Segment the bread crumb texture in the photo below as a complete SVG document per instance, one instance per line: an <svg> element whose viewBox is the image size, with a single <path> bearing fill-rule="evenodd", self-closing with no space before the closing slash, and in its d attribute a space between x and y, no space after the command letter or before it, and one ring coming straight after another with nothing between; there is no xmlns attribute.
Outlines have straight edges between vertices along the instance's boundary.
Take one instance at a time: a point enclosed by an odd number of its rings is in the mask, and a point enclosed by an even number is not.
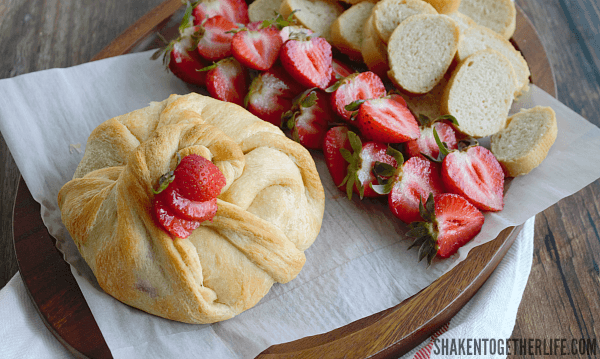
<svg viewBox="0 0 600 359"><path fill-rule="evenodd" d="M395 30L390 39L388 46L388 57L390 68L388 74L393 82L406 91L415 94L423 94L431 91L442 78L451 64L457 50L459 39L459 29L455 22L450 18L444 15L419 14L408 18Z"/></svg>

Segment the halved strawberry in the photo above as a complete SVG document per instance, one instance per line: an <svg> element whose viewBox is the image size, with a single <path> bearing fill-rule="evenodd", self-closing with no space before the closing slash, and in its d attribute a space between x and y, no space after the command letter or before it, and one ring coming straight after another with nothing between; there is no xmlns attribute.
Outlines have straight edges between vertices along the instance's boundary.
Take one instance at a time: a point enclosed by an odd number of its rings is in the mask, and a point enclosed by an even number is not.
<svg viewBox="0 0 600 359"><path fill-rule="evenodd" d="M196 44L194 33L200 30L198 27L192 26L191 19L191 7L188 7L179 28L179 32L180 36L175 40L171 41L166 47L159 50L153 54L152 59L158 59L162 54L163 60L163 64L175 75L182 80L188 83L200 86L204 86L206 82L206 73L197 71L208 65L199 55L195 50Z"/></svg>
<svg viewBox="0 0 600 359"><path fill-rule="evenodd" d="M317 87L322 89L326 88L330 80L332 71L332 53L331 46L324 38L307 36L297 35L285 42L281 48L280 55L281 62L286 71L301 84L308 88Z"/></svg>
<svg viewBox="0 0 600 359"><path fill-rule="evenodd" d="M337 82L342 79L356 72L350 66L339 60L334 58L332 61L332 76L328 86L333 86Z"/></svg>
<svg viewBox="0 0 600 359"><path fill-rule="evenodd" d="M444 142L449 150L457 149L458 143L454 129L449 123L445 122L445 120L451 121L453 123L458 124L455 118L451 116L443 116L437 119L433 120L424 115L419 115L418 120L420 123L420 137L415 140L410 140L405 143L405 148L407 153L410 157L417 156L423 158L429 157L430 158L438 158L439 154L439 147L436 142L433 133L434 126L442 142Z"/></svg>
<svg viewBox="0 0 600 359"><path fill-rule="evenodd" d="M442 258L446 258L456 253L458 249L475 237L481 230L484 223L484 216L476 207L460 195L447 193L438 195L429 195L425 205L420 204L421 215L425 222L411 222L411 229L406 235L416 238L410 247L419 246L419 261L426 257L430 265L435 256Z"/></svg>
<svg viewBox="0 0 600 359"><path fill-rule="evenodd" d="M219 15L209 18L200 25L197 26L198 30L194 36L197 38L197 52L204 58L211 61L216 61L232 55L232 41L234 34L230 32L238 28L236 24L224 17Z"/></svg>
<svg viewBox="0 0 600 359"><path fill-rule="evenodd" d="M504 173L499 163L492 153L487 149L481 146L474 146L461 151L454 151L448 154L443 161L441 170L442 178L448 192L460 194L466 198L478 208L482 210L491 211L499 211L503 209L503 201Z"/></svg>
<svg viewBox="0 0 600 359"><path fill-rule="evenodd" d="M208 201L219 196L226 183L226 179L218 167L209 160L196 154L191 154L182 158L173 173L175 182L179 192L183 196L193 201Z"/></svg>
<svg viewBox="0 0 600 359"><path fill-rule="evenodd" d="M282 126L292 131L291 137L305 147L311 149L322 149L324 140L328 127L329 123L333 118L328 99L328 95L321 90L312 88L304 92L295 99L291 110L286 112L281 118Z"/></svg>
<svg viewBox="0 0 600 359"><path fill-rule="evenodd" d="M245 100L245 107L252 113L260 118L280 127L282 114L287 111L292 107L292 100L305 89L299 84L279 65L275 65L267 71L261 73L253 79L249 90Z"/></svg>
<svg viewBox="0 0 600 359"><path fill-rule="evenodd" d="M203 0L196 3L193 10L194 24L201 24L206 19L219 15L223 16L233 23L246 24L249 22L248 13L248 4L243 0Z"/></svg>
<svg viewBox="0 0 600 359"><path fill-rule="evenodd" d="M360 198L381 196L370 186L379 184L379 178L385 179L392 175L397 163L395 156L399 155L398 151L391 149L385 144L371 141L363 144L358 135L340 126L333 128L327 132L324 143L324 148L326 162L335 184L341 189L346 191L348 198L352 199L352 193L360 194ZM379 172L378 168L382 168L390 174Z"/></svg>
<svg viewBox="0 0 600 359"><path fill-rule="evenodd" d="M447 192L455 193L464 197L481 210L488 211L499 211L503 209L504 173L499 163L493 154L487 149L478 145L471 145L462 149L449 151L441 141L435 129L434 130L434 137L440 149L440 154L437 160L442 160L441 174L443 182L446 188Z"/></svg>
<svg viewBox="0 0 600 359"><path fill-rule="evenodd" d="M353 110L358 107L356 116L354 117L356 125L364 136L369 139L385 143L400 143L419 138L420 134L418 123L408 108L397 101L388 97L376 99L358 100L346 106L346 110Z"/></svg>
<svg viewBox="0 0 600 359"><path fill-rule="evenodd" d="M345 126L336 126L327 131L323 144L323 150L327 167L332 177L334 183L338 186L342 183L347 173L348 164L339 150L344 149L348 151L352 150L348 136L349 129Z"/></svg>
<svg viewBox="0 0 600 359"><path fill-rule="evenodd" d="M240 64L234 57L228 57L210 66L204 68L200 71L207 71L206 88L210 95L215 98L223 101L230 102L243 106L245 96L248 90L248 84L249 76L248 69Z"/></svg>
<svg viewBox="0 0 600 359"><path fill-rule="evenodd" d="M193 220L187 220L177 216L169 206L159 197L155 197L153 204L153 209L155 218L159 225L170 234L180 238L186 238L191 234L193 230L200 226L201 222Z"/></svg>
<svg viewBox="0 0 600 359"><path fill-rule="evenodd" d="M272 67L278 57L282 44L282 40L280 36L279 31L276 27L270 27L262 28L255 30L244 29L234 34L232 42L232 51L233 55L240 63L249 68L262 71L267 70Z"/></svg>
<svg viewBox="0 0 600 359"><path fill-rule="evenodd" d="M331 93L331 97L332 109L342 118L349 121L352 113L344 108L348 105L355 101L359 100L374 99L382 97L386 94L386 90L381 78L371 71L360 73L356 73L346 77L327 89L326 91Z"/></svg>
<svg viewBox="0 0 600 359"><path fill-rule="evenodd" d="M396 160L399 164L392 177L384 185L374 186L375 191L384 194L389 193L388 200L389 207L394 215L405 223L409 223L420 220L419 204L421 200L425 199L431 194L437 195L444 192L442 182L437 169L430 161L416 157L412 157L402 164L402 158Z"/></svg>

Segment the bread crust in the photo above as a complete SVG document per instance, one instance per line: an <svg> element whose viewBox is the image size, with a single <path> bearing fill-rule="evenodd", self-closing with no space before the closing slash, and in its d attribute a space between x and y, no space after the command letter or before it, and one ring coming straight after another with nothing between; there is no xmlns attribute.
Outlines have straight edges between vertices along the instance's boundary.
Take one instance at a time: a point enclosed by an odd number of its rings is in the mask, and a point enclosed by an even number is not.
<svg viewBox="0 0 600 359"><path fill-rule="evenodd" d="M556 139L558 131L556 118L554 110L549 107L537 106L530 109L524 109L509 118L506 128L495 135L491 137L491 150L498 160L503 168L507 176L511 177L515 177L527 174L542 163ZM526 149L521 155L514 157L505 155L499 148L499 143L509 130L513 130L518 129L522 131L519 121L526 121L533 114L537 114L543 116L548 125L546 129L539 138L532 142L528 143L515 143L514 145L524 146Z"/></svg>
<svg viewBox="0 0 600 359"><path fill-rule="evenodd" d="M255 305L269 290L273 283L290 281L299 273L305 261L304 250L311 245L319 233L324 209L324 192L314 163L308 151L287 137L276 127L256 117L241 107L196 94L183 96L173 95L166 100L106 121L93 131L88 140L86 151L73 179L63 186L58 196L62 219L80 251L104 290L120 301L155 315L187 323L210 323L230 318ZM196 153L212 160L226 177L226 185L218 199L218 211L212 221L205 221L186 239L173 237L156 225L151 212L154 195L152 191L161 175L175 167L177 154Z"/></svg>

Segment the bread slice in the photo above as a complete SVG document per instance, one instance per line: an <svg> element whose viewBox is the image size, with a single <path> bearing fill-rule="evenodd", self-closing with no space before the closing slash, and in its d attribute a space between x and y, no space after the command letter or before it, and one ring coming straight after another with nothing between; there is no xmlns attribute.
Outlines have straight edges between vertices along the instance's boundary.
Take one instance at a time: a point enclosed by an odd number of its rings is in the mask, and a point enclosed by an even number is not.
<svg viewBox="0 0 600 359"><path fill-rule="evenodd" d="M458 11L470 17L478 24L489 28L496 32L508 40L514 33L516 25L516 9L513 0L461 0Z"/></svg>
<svg viewBox="0 0 600 359"><path fill-rule="evenodd" d="M530 109L524 109L520 112L508 118L507 126L502 131L491 137L491 150L502 166L508 176L514 177L526 174L541 164L546 157L557 136L557 123L555 113L550 107L537 106Z"/></svg>
<svg viewBox="0 0 600 359"><path fill-rule="evenodd" d="M441 104L442 113L453 115L458 121L461 132L474 137L483 137L492 135L504 128L513 99L516 85L514 71L509 61L505 56L494 50L487 49L475 53L464 60L457 66L444 92Z"/></svg>
<svg viewBox="0 0 600 359"><path fill-rule="evenodd" d="M423 0L425 1L434 7L438 13L443 14L451 14L457 11L459 7L461 0Z"/></svg>
<svg viewBox="0 0 600 359"><path fill-rule="evenodd" d="M279 9L281 6L282 0L254 0L248 7L248 14L250 22L255 22L267 20L274 18L279 13Z"/></svg>
<svg viewBox="0 0 600 359"><path fill-rule="evenodd" d="M457 11L455 12L447 15L450 17L456 22L459 27L461 35L465 33L468 29L474 26L477 26L477 23L472 19L468 16Z"/></svg>
<svg viewBox="0 0 600 359"><path fill-rule="evenodd" d="M280 7L279 12L282 16L287 18L295 10L299 10L294 13L294 17L299 24L311 30L331 42L330 31L332 23L344 12L344 8L336 2L320 0L284 0Z"/></svg>
<svg viewBox="0 0 600 359"><path fill-rule="evenodd" d="M451 64L457 50L459 41L459 30L454 20L445 15L420 14L411 16L401 23L393 33L388 44L388 60L390 68L387 75L399 88L414 94L423 94L429 92L442 78Z"/></svg>
<svg viewBox="0 0 600 359"><path fill-rule="evenodd" d="M383 0L378 2L373 10L373 24L380 38L387 44L391 35L398 25L410 16L418 14L437 14L435 8L426 2L421 0Z"/></svg>
<svg viewBox="0 0 600 359"><path fill-rule="evenodd" d="M331 43L343 53L355 60L362 61L361 48L364 36L363 31L367 20L370 16L372 10L375 5L367 1L363 1L352 6L342 13L333 23L331 27Z"/></svg>
<svg viewBox="0 0 600 359"><path fill-rule="evenodd" d="M364 24L363 36L363 41L361 47L361 52L363 61L370 70L382 78L382 79L387 77L387 73L389 69L387 45L382 41L374 28L373 21L373 16L371 15Z"/></svg>
<svg viewBox="0 0 600 359"><path fill-rule="evenodd" d="M507 40L492 30L482 26L477 25L472 27L464 32L459 45L457 55L459 61L463 60L474 53L481 50L488 48L498 51L502 54L509 60L515 71L517 87L516 88L515 97L519 96L528 89L530 71L527 63L520 52Z"/></svg>

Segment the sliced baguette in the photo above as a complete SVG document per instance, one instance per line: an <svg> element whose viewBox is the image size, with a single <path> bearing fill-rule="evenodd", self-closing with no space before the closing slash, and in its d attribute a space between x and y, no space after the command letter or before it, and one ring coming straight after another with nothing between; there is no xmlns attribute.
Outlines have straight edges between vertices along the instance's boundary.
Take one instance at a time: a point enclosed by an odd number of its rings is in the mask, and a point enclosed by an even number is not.
<svg viewBox="0 0 600 359"><path fill-rule="evenodd" d="M363 41L361 45L361 52L363 61L370 70L382 78L386 78L389 68L387 46L379 37L373 25L373 16L371 15L365 23L363 34Z"/></svg>
<svg viewBox="0 0 600 359"><path fill-rule="evenodd" d="M379 36L387 44L391 35L398 25L410 16L420 14L438 14L434 7L422 0L383 0L378 2L373 10L373 25Z"/></svg>
<svg viewBox="0 0 600 359"><path fill-rule="evenodd" d="M491 150L502 166L508 176L514 177L526 174L541 164L546 157L557 136L557 123L555 113L550 107L537 106L533 108L524 110L508 118L506 128L495 135L491 137Z"/></svg>
<svg viewBox="0 0 600 359"><path fill-rule="evenodd" d="M514 71L509 61L505 56L494 50L487 49L475 53L461 62L454 71L442 97L441 108L443 114L453 115L458 121L461 132L474 137L483 137L492 135L504 128L513 99L516 85Z"/></svg>
<svg viewBox="0 0 600 359"><path fill-rule="evenodd" d="M434 7L438 13L442 14L446 14L448 15L453 13L457 11L459 7L461 0L423 0L425 1Z"/></svg>
<svg viewBox="0 0 600 359"><path fill-rule="evenodd" d="M248 7L248 14L250 22L255 22L267 20L274 18L279 13L279 9L281 6L282 0L254 0Z"/></svg>
<svg viewBox="0 0 600 359"><path fill-rule="evenodd" d="M466 15L463 14L457 11L451 14L448 14L457 24L459 27L461 35L462 35L469 29L474 26L477 26L477 23L472 19Z"/></svg>
<svg viewBox="0 0 600 359"><path fill-rule="evenodd" d="M286 18L295 10L294 17L299 24L311 30L320 36L324 37L327 41L331 41L330 30L332 23L344 12L344 8L336 2L321 0L284 0L279 9L279 13Z"/></svg>
<svg viewBox="0 0 600 359"><path fill-rule="evenodd" d="M363 1L352 6L342 13L333 23L331 27L331 41L334 46L354 60L362 60L361 48L364 37L364 30L365 24L371 14L374 4L367 1Z"/></svg>
<svg viewBox="0 0 600 359"><path fill-rule="evenodd" d="M410 93L417 94L423 94L429 92L442 78L451 64L456 53L459 41L459 30L454 20L445 15L420 14L411 16L401 23L392 34L388 46L388 60L390 69L388 73L389 78L400 88Z"/></svg>
<svg viewBox="0 0 600 359"><path fill-rule="evenodd" d="M502 54L509 60L515 71L517 87L516 88L515 97L519 96L528 89L530 71L527 63L520 52L507 40L495 32L488 28L477 25L472 27L464 32L459 45L457 55L459 62L465 59L469 56L478 51L488 48L498 51Z"/></svg>
<svg viewBox="0 0 600 359"><path fill-rule="evenodd" d="M504 38L509 39L514 33L516 25L516 9L513 0L461 0L458 11L470 17L479 25L487 27L498 33Z"/></svg>

